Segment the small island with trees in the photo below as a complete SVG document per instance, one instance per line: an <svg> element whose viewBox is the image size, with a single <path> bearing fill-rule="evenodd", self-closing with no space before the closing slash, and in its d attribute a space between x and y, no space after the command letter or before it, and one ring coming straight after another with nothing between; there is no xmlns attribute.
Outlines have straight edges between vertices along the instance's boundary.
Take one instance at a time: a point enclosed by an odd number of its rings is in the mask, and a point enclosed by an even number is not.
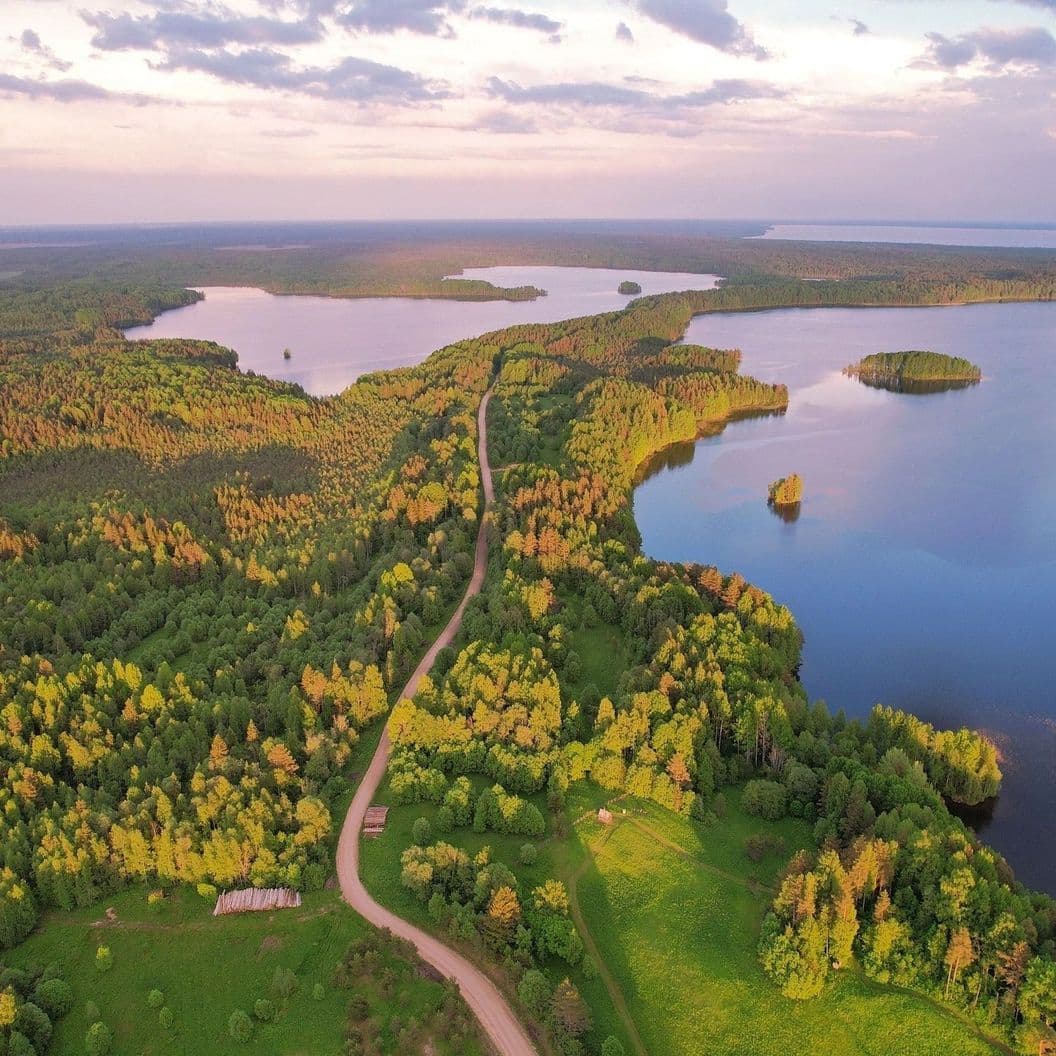
<svg viewBox="0 0 1056 1056"><path fill-rule="evenodd" d="M803 489L802 478L797 474L793 473L786 477L781 478L770 484L768 491L768 504L773 507L780 508L789 508L799 506L802 500L802 493Z"/></svg>
<svg viewBox="0 0 1056 1056"><path fill-rule="evenodd" d="M929 351L910 350L892 353L878 353L869 355L845 368L843 373L871 386L901 392L930 392L976 384L982 378L981 368L966 359Z"/></svg>
<svg viewBox="0 0 1056 1056"><path fill-rule="evenodd" d="M629 280L623 280L618 287L618 293L626 296L638 295L642 293L642 288L639 283Z"/></svg>

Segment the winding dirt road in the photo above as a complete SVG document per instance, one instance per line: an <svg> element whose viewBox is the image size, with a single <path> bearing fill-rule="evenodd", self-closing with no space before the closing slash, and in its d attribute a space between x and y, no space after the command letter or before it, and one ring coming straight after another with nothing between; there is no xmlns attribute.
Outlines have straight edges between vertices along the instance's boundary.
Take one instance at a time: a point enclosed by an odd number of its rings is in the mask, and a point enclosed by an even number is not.
<svg viewBox="0 0 1056 1056"><path fill-rule="evenodd" d="M523 1027L493 983L472 963L437 939L375 902L365 888L359 876L360 834L365 814L384 776L391 748L386 729L346 815L338 843L336 866L343 897L354 909L374 925L387 928L413 944L422 958L445 976L456 981L466 1002L475 1014L499 1056L537 1056L537 1052ZM472 575L464 596L448 623L424 656L403 690L402 697L412 697L422 677L429 672L439 651L452 642L460 627L466 604L480 591L486 570L488 551L485 520L482 516L479 527ZM490 389L482 398L478 412L478 456L485 497L485 513L493 505L494 497L491 470L487 455L486 412L491 393Z"/></svg>

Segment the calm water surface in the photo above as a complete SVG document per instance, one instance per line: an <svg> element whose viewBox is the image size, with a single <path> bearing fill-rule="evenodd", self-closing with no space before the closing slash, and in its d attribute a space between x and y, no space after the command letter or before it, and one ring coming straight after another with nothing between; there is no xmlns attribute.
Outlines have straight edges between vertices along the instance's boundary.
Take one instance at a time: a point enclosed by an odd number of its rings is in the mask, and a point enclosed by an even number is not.
<svg viewBox="0 0 1056 1056"><path fill-rule="evenodd" d="M988 247L1033 248L1056 248L1056 227L1051 225L1033 228L1025 227L970 227L871 224L775 224L758 238L818 241L873 242Z"/></svg>
<svg viewBox="0 0 1056 1056"><path fill-rule="evenodd" d="M1056 303L920 309L796 310L700 317L690 325L687 341L744 349L744 372L790 385L791 401L787 415L734 422L720 435L685 446L638 488L634 508L647 553L657 558L700 561L740 572L791 607L806 637L802 676L810 694L860 717L878 700L910 710L936 723L978 726L992 735L1003 753L1004 789L991 815L976 823L985 837L1008 857L1022 880L1056 894L1056 518ZM984 369L982 384L958 391L916 397L873 389L840 374L841 368L868 353L920 347L970 358ZM794 470L804 477L805 496L799 521L785 524L765 506L767 483Z"/></svg>
<svg viewBox="0 0 1056 1056"><path fill-rule="evenodd" d="M214 340L239 352L239 368L297 383L314 396L341 392L363 373L418 363L437 347L518 323L549 322L618 309L631 299L615 292L624 279L638 282L645 294L714 287L717 277L710 275L541 266L467 268L460 277L485 280L506 288L532 284L549 294L530 302L489 301L485 302L392 298L345 299L304 296L277 296L252 288L205 287L205 301L161 314L152 325L126 330L128 338L193 338ZM291 349L291 359L283 360L283 349Z"/></svg>

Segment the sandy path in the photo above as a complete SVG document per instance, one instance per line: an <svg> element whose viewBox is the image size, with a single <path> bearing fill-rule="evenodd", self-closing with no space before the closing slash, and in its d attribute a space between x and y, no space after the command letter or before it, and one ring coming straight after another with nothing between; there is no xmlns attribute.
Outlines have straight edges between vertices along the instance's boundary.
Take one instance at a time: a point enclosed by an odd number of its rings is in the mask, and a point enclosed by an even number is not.
<svg viewBox="0 0 1056 1056"><path fill-rule="evenodd" d="M437 939L375 902L363 885L359 875L360 832L365 814L384 776L390 752L388 733L384 731L376 751L349 808L341 831L336 858L337 872L344 900L375 926L384 927L413 943L421 957L445 976L456 980L464 998L477 1017L499 1056L537 1056L536 1050L523 1027L493 983L472 963ZM421 679L431 668L440 649L450 644L459 630L466 605L480 590L486 570L488 550L485 523L483 516L478 532L472 576L463 598L447 625L424 656L403 690L402 697L412 697ZM492 477L486 449L486 412L491 393L490 389L482 398L478 412L478 454L487 512L494 500Z"/></svg>

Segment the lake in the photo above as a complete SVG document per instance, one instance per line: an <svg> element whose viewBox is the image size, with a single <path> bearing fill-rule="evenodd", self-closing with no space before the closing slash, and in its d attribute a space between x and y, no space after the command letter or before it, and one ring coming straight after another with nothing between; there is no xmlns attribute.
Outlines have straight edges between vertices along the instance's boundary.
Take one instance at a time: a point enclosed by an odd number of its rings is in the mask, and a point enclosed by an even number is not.
<svg viewBox="0 0 1056 1056"><path fill-rule="evenodd" d="M749 237L768 239L849 242L872 242L961 246L1020 248L1056 248L1056 225L1002 227L993 225L975 227L971 226L909 224L869 224L865 223L825 224L792 223L771 225L763 235Z"/></svg>
<svg viewBox="0 0 1056 1056"><path fill-rule="evenodd" d="M745 373L790 385L788 414L733 422L722 433L677 450L635 492L635 512L647 553L654 558L698 561L741 573L790 607L805 635L802 677L810 695L861 717L878 701L908 709L937 724L983 728L1003 753L1004 786L997 803L973 819L983 837L1005 854L1022 880L1056 895L1056 828L1049 824L1056 807L1056 516L1056 303L907 309L796 309L697 317L685 335L688 342L743 349ZM839 371L869 352L928 349L969 358L983 367L984 380L971 388L929 395L897 394L867 387ZM787 524L766 507L767 483L792 471L804 477L804 499L799 519Z"/></svg>
<svg viewBox="0 0 1056 1056"><path fill-rule="evenodd" d="M205 287L205 301L163 313L151 325L125 330L128 338L192 338L212 340L238 351L240 368L299 384L312 395L330 395L343 390L363 373L415 364L443 345L515 324L550 322L618 309L632 299L616 292L620 281L637 281L645 294L715 287L717 276L700 274L544 266L514 266L465 269L459 277L484 280L503 287L533 285L549 292L534 301L462 301L435 299L379 298L347 299L306 296L276 296L255 288ZM291 359L283 360L283 349L291 349Z"/></svg>

